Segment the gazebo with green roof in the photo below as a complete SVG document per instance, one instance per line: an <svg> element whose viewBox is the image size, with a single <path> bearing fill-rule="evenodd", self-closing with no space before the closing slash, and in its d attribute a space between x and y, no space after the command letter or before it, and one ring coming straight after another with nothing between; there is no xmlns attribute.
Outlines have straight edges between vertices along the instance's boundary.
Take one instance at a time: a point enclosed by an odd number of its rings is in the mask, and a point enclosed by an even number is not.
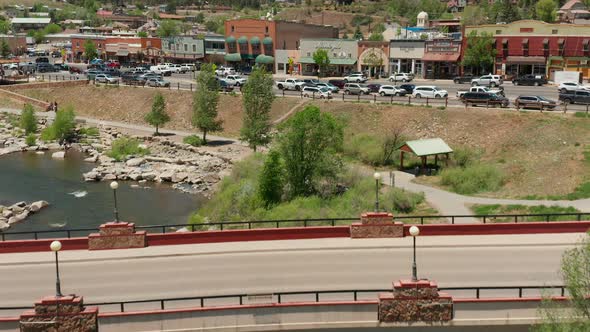
<svg viewBox="0 0 590 332"><path fill-rule="evenodd" d="M427 157L434 155L435 159L435 164L437 167L438 161L438 155L446 155L446 162L448 162L449 154L454 151L447 145L445 141L440 138L432 138L430 139L425 139L408 141L403 145L399 148L400 152L400 169L403 170L404 157L404 153L412 153L418 157L420 157L422 162L422 169L425 169L427 164Z"/></svg>

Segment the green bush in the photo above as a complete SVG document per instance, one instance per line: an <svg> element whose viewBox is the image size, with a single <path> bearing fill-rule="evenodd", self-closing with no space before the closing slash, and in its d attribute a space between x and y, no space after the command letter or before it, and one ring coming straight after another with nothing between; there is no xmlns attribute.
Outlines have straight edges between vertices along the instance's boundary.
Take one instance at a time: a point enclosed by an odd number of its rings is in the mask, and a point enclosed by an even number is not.
<svg viewBox="0 0 590 332"><path fill-rule="evenodd" d="M282 198L284 182L283 179L283 169L279 153L273 150L269 152L265 161L262 172L260 174L258 192L262 200L267 208L273 205L280 203Z"/></svg>
<svg viewBox="0 0 590 332"><path fill-rule="evenodd" d="M60 141L66 140L67 141L71 139L74 135L75 123L75 115L72 107L69 106L64 109L57 111L55 118L52 124L43 130L41 134L41 139L45 141L59 140Z"/></svg>
<svg viewBox="0 0 590 332"><path fill-rule="evenodd" d="M383 164L383 153L382 148L383 140L368 134L359 134L351 137L344 145L343 149L345 154L362 162L374 166L378 166Z"/></svg>
<svg viewBox="0 0 590 332"><path fill-rule="evenodd" d="M80 135L88 136L91 137L95 137L99 136L100 133L98 128L94 127L84 127L79 130Z"/></svg>
<svg viewBox="0 0 590 332"><path fill-rule="evenodd" d="M34 113L34 110L31 104L26 104L22 112L19 125L25 132L26 134L35 133L37 130L37 119Z"/></svg>
<svg viewBox="0 0 590 332"><path fill-rule="evenodd" d="M25 144L26 142L27 146L32 146L36 145L36 138L35 134L31 133L27 135L25 139Z"/></svg>
<svg viewBox="0 0 590 332"><path fill-rule="evenodd" d="M125 160L129 156L140 156L148 154L149 150L139 147L139 141L136 139L123 137L113 141L111 148L107 153L108 156L118 161Z"/></svg>
<svg viewBox="0 0 590 332"><path fill-rule="evenodd" d="M479 164L475 164L462 168L454 168L444 169L441 173L441 182L442 184L450 187L452 191L461 194L472 194L480 192L493 191L497 190L502 186L504 178L501 172L496 168L490 165Z"/></svg>
<svg viewBox="0 0 590 332"><path fill-rule="evenodd" d="M468 166L472 164L477 161L478 157L478 154L472 150L467 148L459 147L460 148L455 148L452 155L453 157L453 161L456 166L463 167L463 168Z"/></svg>
<svg viewBox="0 0 590 332"><path fill-rule="evenodd" d="M183 142L186 144L188 144L195 147L198 147L203 145L203 141L201 137L195 135L191 135L183 138Z"/></svg>

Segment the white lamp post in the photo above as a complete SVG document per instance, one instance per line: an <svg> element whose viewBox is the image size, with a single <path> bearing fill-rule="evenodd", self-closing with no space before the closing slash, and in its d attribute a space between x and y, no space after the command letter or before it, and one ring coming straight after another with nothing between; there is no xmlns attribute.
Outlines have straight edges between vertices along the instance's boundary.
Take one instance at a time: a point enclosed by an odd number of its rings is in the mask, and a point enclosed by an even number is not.
<svg viewBox="0 0 590 332"><path fill-rule="evenodd" d="M375 192L376 196L375 205L375 212L379 212L379 183L381 176L382 175L378 172L375 172L373 176L374 176L375 181L376 185Z"/></svg>
<svg viewBox="0 0 590 332"><path fill-rule="evenodd" d="M115 222L119 222L118 210L117 205L117 197L116 192L118 188L118 182L114 181L110 183L110 186L113 191L114 199L114 206Z"/></svg>
<svg viewBox="0 0 590 332"><path fill-rule="evenodd" d="M62 297L60 282L59 273L58 252L61 250L62 246L61 242L57 241L53 241L50 245L50 249L54 252L55 252L55 256L56 274L56 297Z"/></svg>
<svg viewBox="0 0 590 332"><path fill-rule="evenodd" d="M420 229L416 226L411 226L409 230L409 232L413 239L413 254L412 275L412 281L416 281L418 280L417 275L416 254L416 238L419 234L420 233Z"/></svg>

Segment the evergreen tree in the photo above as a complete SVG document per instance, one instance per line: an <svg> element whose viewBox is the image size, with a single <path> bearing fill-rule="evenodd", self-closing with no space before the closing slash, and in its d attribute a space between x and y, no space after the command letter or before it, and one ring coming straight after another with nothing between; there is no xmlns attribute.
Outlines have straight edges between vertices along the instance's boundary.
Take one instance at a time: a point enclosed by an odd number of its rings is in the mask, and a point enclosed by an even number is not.
<svg viewBox="0 0 590 332"><path fill-rule="evenodd" d="M256 66L252 72L247 82L242 88L242 95L244 111L242 127L240 131L241 136L241 140L248 142L249 146L256 152L258 146L266 146L270 141L270 131L271 127L270 118L270 112L275 96L273 90L274 81L271 74L262 67Z"/></svg>
<svg viewBox="0 0 590 332"><path fill-rule="evenodd" d="M284 171L281 163L280 154L275 150L270 151L265 160L262 172L259 176L259 181L258 192L260 197L264 203L266 208L268 208L275 204L280 203L282 198L284 182L283 181L283 175Z"/></svg>
<svg viewBox="0 0 590 332"><path fill-rule="evenodd" d="M155 135L159 135L159 127L170 121L170 118L165 109L166 105L165 100L162 94L158 93L154 96L152 107L150 112L146 114L144 118L146 122L147 122L151 125L155 126Z"/></svg>
<svg viewBox="0 0 590 332"><path fill-rule="evenodd" d="M197 88L194 95L192 125L203 132L203 143L206 144L206 137L207 133L222 130L222 121L217 119L218 112L217 108L219 99L218 86L215 75L213 64L204 64L201 66L201 70L197 78Z"/></svg>
<svg viewBox="0 0 590 332"><path fill-rule="evenodd" d="M0 48L0 53L2 57L7 57L11 52L10 46L8 44L5 39L2 39L2 42Z"/></svg>

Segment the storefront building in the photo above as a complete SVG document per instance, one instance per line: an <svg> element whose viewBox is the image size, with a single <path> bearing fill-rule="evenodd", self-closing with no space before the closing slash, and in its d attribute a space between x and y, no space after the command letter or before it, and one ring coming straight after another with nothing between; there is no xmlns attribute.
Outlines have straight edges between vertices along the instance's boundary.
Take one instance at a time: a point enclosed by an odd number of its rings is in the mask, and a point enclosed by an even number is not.
<svg viewBox="0 0 590 332"><path fill-rule="evenodd" d="M89 40L93 43L96 49L99 58L104 59L106 58L106 43L107 37L100 35L72 35L71 39L72 49L72 55L73 59L70 59L75 62L79 62L85 59L84 53L85 51L84 44Z"/></svg>
<svg viewBox="0 0 590 332"><path fill-rule="evenodd" d="M302 38L310 38L327 37L334 38L338 36L338 29L330 26L316 25L292 22L249 19L239 19L225 21L226 47L226 54L224 58L226 62L232 64L237 67L250 67L256 64L263 65L272 71L279 67L275 63L275 51L279 49L284 50L296 50L300 47L299 42ZM282 63L283 68L289 63Z"/></svg>
<svg viewBox="0 0 590 332"><path fill-rule="evenodd" d="M368 72L371 77L377 77L381 76L384 77L389 75L389 50L390 52L389 42L370 41L358 41L358 51L359 57L357 63L357 71Z"/></svg>
<svg viewBox="0 0 590 332"><path fill-rule="evenodd" d="M71 40L73 61L79 62L85 60L84 51L84 43L88 40L92 41L96 48L99 58L105 60L110 59L117 60L123 64L134 62L144 62L155 63L160 60L162 44L160 38L142 37L128 37L110 36L88 35L73 35Z"/></svg>
<svg viewBox="0 0 590 332"><path fill-rule="evenodd" d="M319 69L313 58L313 54L318 50L322 49L326 50L329 60L329 65L326 73L319 73L323 76L342 76L351 71L356 71L356 65L358 57L358 41L354 40L344 39L321 38L323 39L301 39L299 63L302 75L312 75L317 76Z"/></svg>
<svg viewBox="0 0 590 332"><path fill-rule="evenodd" d="M422 68L422 59L424 55L425 40L409 39L390 40L390 49L389 53L390 57L390 74L395 73L412 73L417 77L423 77Z"/></svg>
<svg viewBox="0 0 590 332"><path fill-rule="evenodd" d="M459 74L460 66L459 59L461 55L461 40L450 38L436 38L425 42L424 55L422 58L423 68L423 77L429 79L451 79Z"/></svg>
<svg viewBox="0 0 590 332"><path fill-rule="evenodd" d="M226 53L225 37L222 35L206 35L204 40L205 56L204 61L208 63L222 64L226 62L224 58Z"/></svg>
<svg viewBox="0 0 590 332"><path fill-rule="evenodd" d="M193 36L179 36L162 39L162 49L163 57L168 61L178 63L189 63L202 62L205 55L204 39Z"/></svg>
<svg viewBox="0 0 590 332"><path fill-rule="evenodd" d="M467 26L465 32L466 36L472 31L491 33L494 37L497 51L495 65L495 72L508 78L525 74L545 74L551 80L555 71L575 71L582 72L585 79L589 77L588 61L590 60L590 25L564 24L553 24L532 20L522 20L507 24L485 25L475 27Z"/></svg>

